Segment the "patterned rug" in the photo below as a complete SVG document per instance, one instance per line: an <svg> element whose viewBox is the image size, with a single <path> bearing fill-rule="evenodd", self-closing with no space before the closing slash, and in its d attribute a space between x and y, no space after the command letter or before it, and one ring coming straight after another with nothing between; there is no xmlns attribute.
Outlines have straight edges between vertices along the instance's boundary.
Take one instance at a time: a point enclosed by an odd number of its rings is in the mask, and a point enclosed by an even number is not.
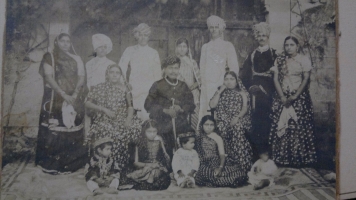
<svg viewBox="0 0 356 200"><path fill-rule="evenodd" d="M250 184L240 188L210 188L202 187L191 189L182 189L175 185L174 181L167 190L161 191L146 191L126 190L120 191L118 195L107 195L93 196L88 190L85 183L83 169L68 175L59 175L55 176L43 173L39 168L35 167L30 155L16 162L8 164L3 168L1 185L2 189L1 195L1 199L5 200L40 199L52 200L63 199L87 200L92 199L100 200L105 199L146 200L166 200L170 199L203 200L226 199L227 200L258 199L265 200L331 200L335 199L335 185L327 182L321 177L317 171L311 168L296 169L290 168L283 168L279 169L279 176L275 179L276 185L255 192Z"/></svg>

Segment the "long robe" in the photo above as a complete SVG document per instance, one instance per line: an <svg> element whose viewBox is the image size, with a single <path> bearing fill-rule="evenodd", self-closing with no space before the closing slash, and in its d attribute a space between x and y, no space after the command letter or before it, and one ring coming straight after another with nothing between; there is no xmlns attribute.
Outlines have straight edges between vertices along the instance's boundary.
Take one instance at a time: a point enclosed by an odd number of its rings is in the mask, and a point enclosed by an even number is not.
<svg viewBox="0 0 356 200"><path fill-rule="evenodd" d="M266 93L260 92L254 95L254 101L253 105L255 105L254 111L252 114L252 130L251 134L248 134L250 142L252 143L252 145L255 157L257 158L259 149L264 149L268 147L268 143L269 133L272 122L269 116L271 114L272 100L273 100L272 96L275 91L275 87L273 82L273 78L271 73L267 73L274 64L276 57L276 50L269 48L262 50L258 48L252 52L245 61L242 68L240 72L240 78L247 89L254 85L262 87Z"/></svg>
<svg viewBox="0 0 356 200"><path fill-rule="evenodd" d="M179 113L175 119L176 128L177 136L181 133L190 129L187 118L189 113L191 113L194 111L195 107L193 95L186 83L178 80L178 84L175 86L169 84L165 79L161 79L153 84L146 99L145 104L145 108L150 114L150 118L156 120L159 125L159 133L163 138L166 144L165 145L167 148L167 153L172 157L172 148L174 147L176 140L173 133L172 118L168 115L163 112L163 109L169 109L172 105L172 98L176 99L175 100L175 105L179 105L184 111L183 113Z"/></svg>

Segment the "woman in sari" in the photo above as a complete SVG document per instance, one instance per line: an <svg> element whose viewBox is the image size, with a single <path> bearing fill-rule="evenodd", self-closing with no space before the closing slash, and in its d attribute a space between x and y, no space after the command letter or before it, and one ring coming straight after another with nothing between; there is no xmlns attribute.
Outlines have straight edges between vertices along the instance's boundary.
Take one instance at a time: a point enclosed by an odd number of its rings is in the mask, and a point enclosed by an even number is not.
<svg viewBox="0 0 356 200"><path fill-rule="evenodd" d="M272 149L272 157L276 164L293 167L313 166L317 161L315 145L314 124L314 116L312 103L308 88L312 67L310 59L306 56L299 54L298 50L299 46L299 42L295 37L289 36L284 40L284 48L285 52L276 58L275 66L270 69L274 72L274 83L277 91L274 97L272 107L272 124L269 141Z"/></svg>
<svg viewBox="0 0 356 200"><path fill-rule="evenodd" d="M193 94L194 100L196 107L193 114L191 116L191 125L194 130L197 128L199 111L200 92L201 82L200 75L200 71L198 66L195 60L192 59L192 57L190 49L188 40L185 38L179 38L176 43L176 54L178 58L179 56L181 63L180 62L179 78L180 80L185 82L186 83Z"/></svg>
<svg viewBox="0 0 356 200"><path fill-rule="evenodd" d="M211 100L210 103L211 108L216 108L216 113L217 127L225 145L225 151L227 155L226 162L236 166L244 175L241 181L247 180L247 174L251 167L252 157L252 149L245 135L247 131L251 129L251 118L250 99L249 94L246 90L241 81L237 76L235 72L230 71L224 74L224 84L220 87Z"/></svg>
<svg viewBox="0 0 356 200"><path fill-rule="evenodd" d="M80 57L75 54L69 35L65 33L62 33L55 38L53 53L46 53L41 62L39 72L43 78L44 84L44 92L40 114L38 138L37 142L36 157L35 163L42 168L44 172L55 174L73 172L85 165L87 155L87 151L83 145L83 133L84 99L87 90L85 86L85 71L83 63Z"/></svg>
<svg viewBox="0 0 356 200"><path fill-rule="evenodd" d="M89 133L89 136L93 142L101 138L110 138L113 140L112 157L114 161L115 169L120 170L122 174L126 173L127 166L130 160L129 145L137 139L140 133L141 127L141 122L134 113L134 110L131 103L131 94L126 85L122 84L121 77L122 79L122 73L120 67L115 64L108 66L106 73L106 81L95 86L92 89L89 93L85 104L89 111L95 113Z"/></svg>

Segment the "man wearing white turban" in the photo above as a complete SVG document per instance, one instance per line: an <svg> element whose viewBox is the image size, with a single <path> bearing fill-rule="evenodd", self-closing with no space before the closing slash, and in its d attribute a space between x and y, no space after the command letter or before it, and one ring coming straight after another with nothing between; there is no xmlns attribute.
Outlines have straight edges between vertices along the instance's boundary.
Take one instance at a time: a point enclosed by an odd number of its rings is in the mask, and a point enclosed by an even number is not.
<svg viewBox="0 0 356 200"><path fill-rule="evenodd" d="M95 34L92 36L92 40L93 48L95 52L95 57L86 63L87 81L88 88L91 90L91 87L99 84L105 82L105 74L108 66L116 63L105 56L110 53L113 45L111 39L107 36L103 34ZM86 135L88 135L90 127L91 122L91 118L87 115L85 115L85 131Z"/></svg>
<svg viewBox="0 0 356 200"><path fill-rule="evenodd" d="M91 60L86 63L87 79L87 84L89 88L89 89L93 86L97 85L97 84L105 82L105 73L108 65L116 64L105 56L110 53L113 45L111 39L107 36L103 34L96 34L92 36L92 42L96 57L92 58Z"/></svg>
<svg viewBox="0 0 356 200"><path fill-rule="evenodd" d="M240 78L245 86L253 97L253 108L254 112L252 114L252 131L248 136L254 152L255 160L258 156L258 152L268 148L268 140L272 122L270 117L272 106L272 98L275 88L270 68L274 65L275 60L277 56L276 51L269 46L269 38L271 30L268 24L264 22L260 22L252 27L255 38L259 45L254 51L252 51L244 62L243 66L240 72Z"/></svg>
<svg viewBox="0 0 356 200"><path fill-rule="evenodd" d="M132 87L133 106L136 109L141 111L137 113L139 118L143 120L149 119L149 115L144 107L145 100L147 97L150 88L155 81L162 79L161 65L159 56L158 52L154 49L148 46L148 43L151 32L151 28L145 23L140 23L137 27L133 29L133 34L139 44L132 46L126 48L120 60L119 65L126 76L127 81L129 82Z"/></svg>
<svg viewBox="0 0 356 200"><path fill-rule="evenodd" d="M226 27L224 20L219 17L212 15L207 20L207 25L210 32L211 40L207 43L202 46L200 62L200 66L202 83L200 100L200 104L199 119L208 114L208 110L210 110L209 103L210 100L213 96L218 87L223 84L224 79L224 75L226 71L233 71L238 75L239 68L236 51L232 43L227 41L223 41L223 32Z"/></svg>

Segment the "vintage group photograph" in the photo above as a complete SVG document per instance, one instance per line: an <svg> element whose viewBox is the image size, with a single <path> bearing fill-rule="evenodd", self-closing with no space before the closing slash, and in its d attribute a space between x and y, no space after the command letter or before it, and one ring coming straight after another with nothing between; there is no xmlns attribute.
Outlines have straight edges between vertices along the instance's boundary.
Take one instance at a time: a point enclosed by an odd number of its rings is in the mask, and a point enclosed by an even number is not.
<svg viewBox="0 0 356 200"><path fill-rule="evenodd" d="M96 199L155 200L165 199L210 200L216 199L307 200L335 200L336 190L336 87L336 0L7 0L6 5L6 24L4 36L4 59L2 67L2 149L1 200L41 199L51 200L64 199Z"/></svg>

